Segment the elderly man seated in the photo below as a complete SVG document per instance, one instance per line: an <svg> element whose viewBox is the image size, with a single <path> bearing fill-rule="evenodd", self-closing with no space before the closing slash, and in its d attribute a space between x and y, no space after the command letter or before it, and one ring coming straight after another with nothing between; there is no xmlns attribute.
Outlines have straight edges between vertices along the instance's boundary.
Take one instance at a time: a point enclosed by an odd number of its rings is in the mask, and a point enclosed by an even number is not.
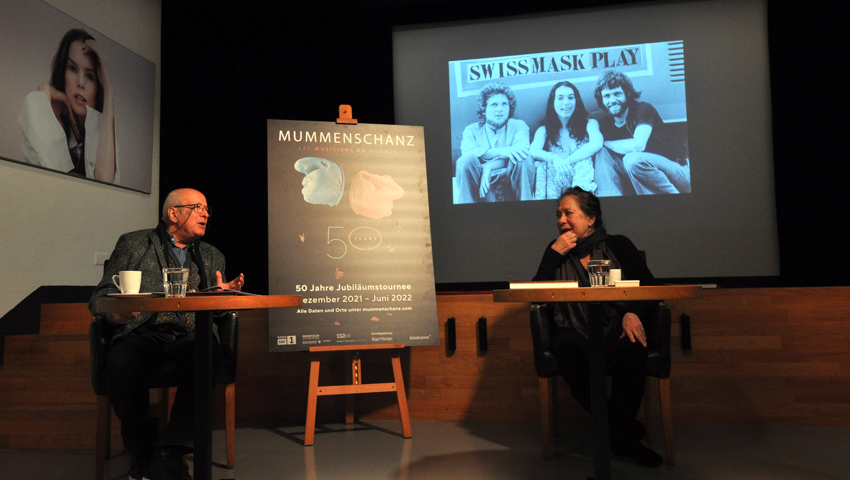
<svg viewBox="0 0 850 480"><path fill-rule="evenodd" d="M194 313L168 312L149 312L103 313L95 311L95 304L99 298L118 291L112 281L112 276L124 270L142 271L141 292L162 291L162 268L183 267L189 270L188 288L194 291L214 286L241 291L245 277L241 274L228 283L224 277L225 257L217 248L199 240L204 236L211 212L203 193L190 189L179 189L170 193L165 200L159 225L155 228L126 233L120 237L111 255L108 266L89 303L90 311L118 325L107 360L107 394L121 423L121 432L125 447L132 452L130 479L171 480L191 479L183 455L193 451L193 408L194 380L193 371ZM153 434L148 421L149 377L155 366L165 361L174 361L180 365L178 387L167 426L157 446L153 444Z"/></svg>

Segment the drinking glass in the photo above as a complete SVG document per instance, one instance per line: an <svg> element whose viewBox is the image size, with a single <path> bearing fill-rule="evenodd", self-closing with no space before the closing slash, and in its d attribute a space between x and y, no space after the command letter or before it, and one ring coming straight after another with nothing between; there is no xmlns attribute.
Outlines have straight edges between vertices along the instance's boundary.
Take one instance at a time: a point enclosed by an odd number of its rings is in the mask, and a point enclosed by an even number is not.
<svg viewBox="0 0 850 480"><path fill-rule="evenodd" d="M166 297L185 297L187 289L189 269L185 268L163 268L163 285Z"/></svg>
<svg viewBox="0 0 850 480"><path fill-rule="evenodd" d="M591 287L604 287L609 285L610 260L589 260L587 264Z"/></svg>

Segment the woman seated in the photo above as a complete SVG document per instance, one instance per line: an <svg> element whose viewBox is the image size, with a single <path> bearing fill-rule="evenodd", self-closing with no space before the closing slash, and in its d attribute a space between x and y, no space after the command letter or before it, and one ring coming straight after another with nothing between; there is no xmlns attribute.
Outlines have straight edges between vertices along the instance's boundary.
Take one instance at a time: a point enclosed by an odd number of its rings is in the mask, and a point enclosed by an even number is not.
<svg viewBox="0 0 850 480"><path fill-rule="evenodd" d="M662 457L638 441L645 435L645 428L636 419L644 394L647 360L646 335L641 320L649 314L652 308L652 302L603 303L606 366L612 373L612 385L609 406L610 441L612 454L631 457L643 466L656 467L662 463ZM556 223L560 235L547 246L534 281L565 280L578 281L580 286L590 287L586 264L590 259L608 259L612 268L620 268L623 279L641 280L641 284L653 284L653 277L637 249L626 236L608 235L603 225L600 203L596 196L575 186L565 191L557 202ZM572 394L586 411L591 411L588 326L589 322L589 307L587 303L558 303L554 308L557 330L553 333L551 349L558 362L560 372L570 387Z"/></svg>
<svg viewBox="0 0 850 480"><path fill-rule="evenodd" d="M543 164L539 165L535 193L535 199L555 198L568 187L578 186L589 192L594 192L598 186L594 183L594 168L592 156L603 147L603 139L597 120L589 118L577 88L571 82L563 81L554 85L550 92L543 124L536 131L530 149L532 157Z"/></svg>

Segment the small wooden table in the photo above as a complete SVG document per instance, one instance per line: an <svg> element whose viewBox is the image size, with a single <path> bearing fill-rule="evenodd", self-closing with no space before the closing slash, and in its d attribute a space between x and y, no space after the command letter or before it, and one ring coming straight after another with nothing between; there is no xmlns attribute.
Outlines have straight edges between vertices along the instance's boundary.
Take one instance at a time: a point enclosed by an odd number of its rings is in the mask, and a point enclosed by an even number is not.
<svg viewBox="0 0 850 480"><path fill-rule="evenodd" d="M701 286L664 286L618 287L612 287L495 290L493 294L495 302L526 302L533 303L560 302L591 302L589 333L590 339L590 376L594 447L594 475L596 480L611 480L610 452L608 422L603 322L594 320L602 316L601 303L609 302L702 298L702 290Z"/></svg>
<svg viewBox="0 0 850 480"><path fill-rule="evenodd" d="M207 311L209 315L196 315L195 322L194 365L195 402L194 423L194 458L193 467L195 480L211 480L212 472L212 437L211 432L213 373L213 345L214 337L212 331L214 311L231 310L242 310L297 307L302 305L300 295L256 295L204 294L179 298L150 297L127 299L103 297L96 302L95 309L99 312L200 312Z"/></svg>

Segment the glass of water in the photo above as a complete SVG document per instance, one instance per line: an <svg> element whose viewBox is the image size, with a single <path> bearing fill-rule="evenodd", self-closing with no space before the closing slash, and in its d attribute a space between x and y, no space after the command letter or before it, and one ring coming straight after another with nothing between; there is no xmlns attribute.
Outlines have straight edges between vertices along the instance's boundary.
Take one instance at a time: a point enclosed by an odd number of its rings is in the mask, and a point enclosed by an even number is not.
<svg viewBox="0 0 850 480"><path fill-rule="evenodd" d="M591 287L601 287L608 286L609 284L610 260L589 260L587 264Z"/></svg>
<svg viewBox="0 0 850 480"><path fill-rule="evenodd" d="M187 289L189 269L185 268L163 268L163 285L166 298L167 297L185 297Z"/></svg>

